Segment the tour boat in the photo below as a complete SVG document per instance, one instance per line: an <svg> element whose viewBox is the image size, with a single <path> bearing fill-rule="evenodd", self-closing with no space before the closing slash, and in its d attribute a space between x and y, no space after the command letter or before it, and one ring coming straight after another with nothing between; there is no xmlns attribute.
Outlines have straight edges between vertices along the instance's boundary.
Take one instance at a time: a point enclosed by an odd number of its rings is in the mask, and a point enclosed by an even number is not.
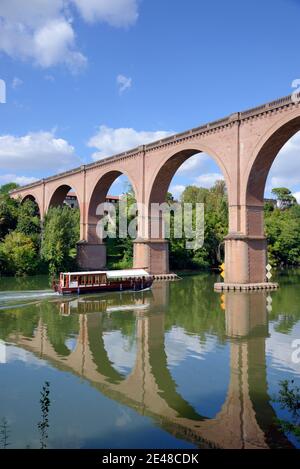
<svg viewBox="0 0 300 469"><path fill-rule="evenodd" d="M128 290L139 291L150 288L153 282L153 278L145 269L130 269L126 270L98 271L60 273L59 282L53 281L53 287L55 291L61 294L78 294L103 292Z"/></svg>

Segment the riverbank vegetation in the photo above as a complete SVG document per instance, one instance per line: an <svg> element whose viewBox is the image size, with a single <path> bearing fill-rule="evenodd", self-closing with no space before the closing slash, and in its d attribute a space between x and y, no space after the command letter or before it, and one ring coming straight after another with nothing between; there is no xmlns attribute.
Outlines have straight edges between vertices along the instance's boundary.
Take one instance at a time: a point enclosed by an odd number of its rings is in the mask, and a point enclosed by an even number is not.
<svg viewBox="0 0 300 469"><path fill-rule="evenodd" d="M0 187L0 275L28 275L48 272L53 275L63 270L76 269L76 245L80 237L80 219L79 210L66 205L50 208L46 216L42 228L38 207L33 200L28 199L23 202L11 199L8 192L16 186L12 183ZM226 188L224 181L217 181L211 189L193 186L187 186L181 196L179 203L203 203L205 210L204 246L196 250L186 249L186 238L175 238L172 228L169 247L170 251L170 267L175 270L194 269L208 269L218 267L223 260L224 254L224 238L228 231L228 206ZM283 267L300 265L300 207L288 188L275 188L272 192L275 198L266 200L264 209L265 213L265 230L268 241L269 260L273 266ZM133 242L131 238L116 238L107 239L108 268L124 268L132 266ZM126 195L130 206L135 202L133 192L130 187ZM166 200L170 204L175 200L169 192ZM174 214L171 213L171 227L174 226ZM132 222L133 216L128 214L128 223Z"/></svg>

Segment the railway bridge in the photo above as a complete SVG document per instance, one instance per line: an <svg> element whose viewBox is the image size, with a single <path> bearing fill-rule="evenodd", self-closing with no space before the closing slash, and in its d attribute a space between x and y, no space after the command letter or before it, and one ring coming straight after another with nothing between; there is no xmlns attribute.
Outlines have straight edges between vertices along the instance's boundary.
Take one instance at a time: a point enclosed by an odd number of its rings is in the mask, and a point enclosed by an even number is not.
<svg viewBox="0 0 300 469"><path fill-rule="evenodd" d="M106 249L104 240L99 238L97 231L98 220L97 207L105 198L111 185L117 177L123 174L127 176L133 187L136 199L146 210L138 213L138 230L137 237L134 241L134 267L146 267L152 274L163 274L169 271L168 243L163 234L163 216L158 216L155 220L151 219L151 205L164 203L170 182L178 168L192 155L203 152L211 156L219 166L227 186L229 213L229 230L225 240L225 282L229 284L253 284L266 282L266 251L267 245L264 233L264 216L263 212L265 183L272 164L276 156L285 143L300 129L300 109L299 98L291 95L245 111L232 114L222 119L201 126L96 162L44 179L11 192L11 197L35 200L39 207L41 218L45 216L50 206L62 205L70 188L76 192L80 210L80 241L78 245L78 262L83 269L95 270L106 266Z"/></svg>

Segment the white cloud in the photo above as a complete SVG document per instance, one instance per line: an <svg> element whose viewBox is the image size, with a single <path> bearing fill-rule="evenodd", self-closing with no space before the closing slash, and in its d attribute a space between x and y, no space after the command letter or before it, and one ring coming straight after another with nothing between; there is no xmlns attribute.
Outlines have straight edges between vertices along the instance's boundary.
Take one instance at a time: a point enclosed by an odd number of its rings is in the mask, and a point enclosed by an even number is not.
<svg viewBox="0 0 300 469"><path fill-rule="evenodd" d="M171 185L169 189L169 193L170 191L174 197L174 198L179 199L184 190L185 190L186 186L184 185L178 184L174 184L176 185Z"/></svg>
<svg viewBox="0 0 300 469"><path fill-rule="evenodd" d="M5 175L0 175L0 185L3 185L12 182L14 182L22 186L22 185L26 185L34 182L38 179L34 177L18 176L15 174L3 174Z"/></svg>
<svg viewBox="0 0 300 469"><path fill-rule="evenodd" d="M53 82L55 81L55 77L53 75L47 74L44 76L44 79L47 81Z"/></svg>
<svg viewBox="0 0 300 469"><path fill-rule="evenodd" d="M300 204L300 191L293 193L293 195L296 199L299 204Z"/></svg>
<svg viewBox="0 0 300 469"><path fill-rule="evenodd" d="M287 142L277 156L271 168L266 185L266 192L269 193L273 187L278 187L285 186L295 191L299 190L300 180L300 132L299 132Z"/></svg>
<svg viewBox="0 0 300 469"><path fill-rule="evenodd" d="M210 188L214 185L217 180L225 179L221 173L207 173L196 177L194 180L197 185L201 187Z"/></svg>
<svg viewBox="0 0 300 469"><path fill-rule="evenodd" d="M92 159L95 161L105 157L113 155L153 141L162 139L171 134L171 132L165 131L137 131L132 128L119 128L115 129L111 128L101 124L97 133L88 141L88 146L99 150L92 155Z"/></svg>
<svg viewBox="0 0 300 469"><path fill-rule="evenodd" d="M117 78L117 84L119 88L119 93L122 94L125 90L130 88L132 85L132 79L123 75L118 75Z"/></svg>
<svg viewBox="0 0 300 469"><path fill-rule="evenodd" d="M88 22L95 22L97 21L106 22L112 26L119 27L127 27L135 23L138 17L138 4L137 0L72 0L79 10L84 19Z"/></svg>
<svg viewBox="0 0 300 469"><path fill-rule="evenodd" d="M43 173L50 172L56 173L73 167L81 163L79 159L75 154L74 149L66 140L60 138L56 138L53 132L40 131L30 133L24 136L18 137L11 135L4 135L0 136L0 166L2 171L7 170L15 172L24 171L37 172L42 171Z"/></svg>
<svg viewBox="0 0 300 469"><path fill-rule="evenodd" d="M14 77L13 81L12 82L12 88L15 89L22 85L23 83L23 81L17 77Z"/></svg>
<svg viewBox="0 0 300 469"><path fill-rule="evenodd" d="M25 60L32 60L36 64L45 68L61 64L68 66L72 71L76 71L86 65L87 59L77 48L73 20L71 15L72 11L71 6L75 5L85 21L92 22L102 21L116 27L127 27L134 23L138 18L137 0L27 0L0 0L0 50L13 58Z"/></svg>
<svg viewBox="0 0 300 469"><path fill-rule="evenodd" d="M184 173L186 175L190 174L194 175L195 171L199 171L204 165L210 161L210 157L207 154L203 153L197 153L189 158L180 166L178 170L178 174Z"/></svg>
<svg viewBox="0 0 300 469"><path fill-rule="evenodd" d="M73 49L75 41L75 34L71 24L64 19L55 19L46 23L46 24L35 32L34 37L34 46L35 54L38 59L38 63L43 67L49 67L55 64L64 63L73 71L86 65L86 58L79 52Z"/></svg>

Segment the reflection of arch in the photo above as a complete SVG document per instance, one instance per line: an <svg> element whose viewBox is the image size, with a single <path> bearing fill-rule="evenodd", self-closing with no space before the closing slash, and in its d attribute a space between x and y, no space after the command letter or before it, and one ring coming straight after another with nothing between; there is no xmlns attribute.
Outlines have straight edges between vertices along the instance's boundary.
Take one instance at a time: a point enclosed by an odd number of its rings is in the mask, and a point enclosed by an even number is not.
<svg viewBox="0 0 300 469"><path fill-rule="evenodd" d="M160 315L158 316L153 316L149 321L147 339L147 344L149 352L149 363L151 367L151 371L159 390L158 393L162 397L169 407L176 411L179 417L198 421L204 419L195 410L176 390L176 385L171 375L167 365L167 358L164 341L164 330L160 331L161 327L161 322L164 316Z"/></svg>
<svg viewBox="0 0 300 469"><path fill-rule="evenodd" d="M283 121L282 120L271 128L256 145L253 155L249 162L246 172L245 203L250 205L261 204L263 203L265 185L269 171L277 155L286 142L296 133L300 130L300 117L298 109L293 117L290 116Z"/></svg>
<svg viewBox="0 0 300 469"><path fill-rule="evenodd" d="M106 351L103 338L102 315L98 314L89 314L87 318L87 322L88 338L90 350L93 357L94 362L97 367L97 371L103 376L106 377L109 382L114 383L119 383L126 378L115 369L109 359Z"/></svg>
<svg viewBox="0 0 300 469"><path fill-rule="evenodd" d="M22 197L21 204L22 204L28 200L29 200L35 203L38 209L38 214L41 219L41 212L42 214L41 206L39 201L35 196L31 194L27 194L23 199Z"/></svg>
<svg viewBox="0 0 300 469"><path fill-rule="evenodd" d="M266 311L266 292L240 293L224 293L226 321L226 330L231 349L231 377L226 399L220 412L213 419L204 419L176 392L176 384L168 371L164 343L164 315L156 314L137 316L137 337L138 343L136 365L130 376L123 377L113 367L107 356L103 341L103 315L95 313L73 316L80 325L78 347L66 358L58 355L49 341L49 325L41 320L32 341L19 334L9 335L9 341L35 352L39 357L48 358L57 368L69 371L87 380L103 394L136 410L142 414L150 416L168 432L199 445L203 440L212 446L224 448L267 448L274 445L287 448L292 446L284 435L279 432L275 422L276 415L271 405L267 386L266 369L265 341L268 334L268 319ZM52 334L58 334L62 323L54 320ZM63 317L62 322L69 318Z"/></svg>
<svg viewBox="0 0 300 469"><path fill-rule="evenodd" d="M117 178L123 175L127 177L129 181L133 188L136 199L138 194L136 185L128 173L125 171L114 170L106 173L99 178L95 184L92 191L88 206L88 230L87 237L88 241L100 242L96 233L96 226L100 218L97 214L97 208L99 204L104 203L109 190L111 186Z"/></svg>
<svg viewBox="0 0 300 469"><path fill-rule="evenodd" d="M215 151L205 145L194 145L191 149L183 145L182 148L175 153L174 152L166 154L163 160L155 170L149 184L150 189L148 199L148 204L155 202L159 203L164 202L170 184L176 172L182 164L192 156L199 153L205 153L212 157L219 167L225 179L228 190L230 186L230 176L222 160ZM227 193L230 193L229 189Z"/></svg>

